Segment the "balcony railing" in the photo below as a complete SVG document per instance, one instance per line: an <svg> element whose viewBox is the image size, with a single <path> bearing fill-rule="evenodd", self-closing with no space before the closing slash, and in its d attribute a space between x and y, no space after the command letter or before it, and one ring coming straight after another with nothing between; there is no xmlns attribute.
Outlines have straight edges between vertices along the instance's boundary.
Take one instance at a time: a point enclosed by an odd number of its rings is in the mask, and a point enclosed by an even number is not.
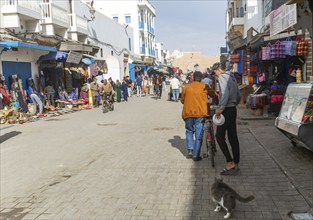
<svg viewBox="0 0 313 220"><path fill-rule="evenodd" d="M67 10L59 6L49 3L41 3L42 13L43 18L46 19L46 22L50 23L55 23L62 26L68 26L69 22L69 18L68 15Z"/></svg>
<svg viewBox="0 0 313 220"><path fill-rule="evenodd" d="M84 33L88 32L88 28L87 21L86 19L80 16L73 14L69 14L70 25L71 27L71 31L76 31Z"/></svg>
<svg viewBox="0 0 313 220"><path fill-rule="evenodd" d="M227 30L229 30L234 26L240 25L244 25L244 18L242 17L234 17L231 21L229 25L229 29Z"/></svg>
<svg viewBox="0 0 313 220"><path fill-rule="evenodd" d="M3 7L4 6L11 6L20 7L28 9L35 11L40 12L40 8L39 5L40 1L38 0L0 0L5 2L2 2Z"/></svg>
<svg viewBox="0 0 313 220"><path fill-rule="evenodd" d="M39 0L0 0L1 12L4 14L2 15L11 14L18 14L22 15L25 19L29 20L33 18L37 20L39 20L41 18L40 9L39 3L42 1Z"/></svg>
<svg viewBox="0 0 313 220"><path fill-rule="evenodd" d="M148 8L149 8L149 9L155 16L155 9L153 5L147 0L138 0L138 5L140 6L144 6Z"/></svg>

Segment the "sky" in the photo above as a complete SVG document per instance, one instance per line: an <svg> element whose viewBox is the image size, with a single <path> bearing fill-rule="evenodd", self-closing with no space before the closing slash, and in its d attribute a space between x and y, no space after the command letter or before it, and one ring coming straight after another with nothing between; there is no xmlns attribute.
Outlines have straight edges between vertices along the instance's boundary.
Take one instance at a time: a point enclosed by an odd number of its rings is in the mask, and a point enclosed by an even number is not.
<svg viewBox="0 0 313 220"><path fill-rule="evenodd" d="M172 51L178 49L184 52L191 52L199 51L208 56L218 55L220 52L220 47L226 47L226 31L225 24L227 5L227 0L150 0L150 3L156 8L155 29L156 43L162 42L164 49Z"/></svg>

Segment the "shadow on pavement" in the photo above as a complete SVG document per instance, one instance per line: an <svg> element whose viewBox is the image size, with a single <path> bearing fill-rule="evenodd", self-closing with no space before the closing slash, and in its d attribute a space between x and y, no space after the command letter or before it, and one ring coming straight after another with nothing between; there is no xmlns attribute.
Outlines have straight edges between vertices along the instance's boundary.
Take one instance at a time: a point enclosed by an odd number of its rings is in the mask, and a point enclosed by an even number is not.
<svg viewBox="0 0 313 220"><path fill-rule="evenodd" d="M184 157L186 154L186 148L185 146L186 140L181 138L180 136L174 136L173 139L169 139L168 142L171 143L172 147L174 147L178 149L182 154Z"/></svg>
<svg viewBox="0 0 313 220"><path fill-rule="evenodd" d="M13 131L11 132L10 132L0 136L0 143L2 143L9 139L14 137L22 133L23 132Z"/></svg>

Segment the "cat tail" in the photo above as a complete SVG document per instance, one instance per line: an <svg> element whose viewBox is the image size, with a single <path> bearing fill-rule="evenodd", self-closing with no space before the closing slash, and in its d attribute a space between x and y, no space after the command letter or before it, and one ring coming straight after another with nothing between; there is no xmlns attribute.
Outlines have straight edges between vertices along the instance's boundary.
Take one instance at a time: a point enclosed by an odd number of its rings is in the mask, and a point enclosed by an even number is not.
<svg viewBox="0 0 313 220"><path fill-rule="evenodd" d="M252 195L249 196L245 198L242 197L238 194L236 194L236 198L238 201L246 203L252 201L255 197Z"/></svg>

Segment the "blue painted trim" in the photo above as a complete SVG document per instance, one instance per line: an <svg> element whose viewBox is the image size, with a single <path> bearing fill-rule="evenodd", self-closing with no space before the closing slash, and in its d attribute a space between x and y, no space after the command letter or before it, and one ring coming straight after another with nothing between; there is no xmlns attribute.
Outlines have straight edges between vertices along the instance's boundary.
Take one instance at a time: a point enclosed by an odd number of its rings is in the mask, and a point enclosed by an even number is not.
<svg viewBox="0 0 313 220"><path fill-rule="evenodd" d="M0 47L2 47L6 49L4 50L9 50L13 47L20 47L33 49L47 51L57 52L57 49L53 47L51 47L39 45L27 43L15 41L5 42L1 41L3 42L0 42Z"/></svg>

